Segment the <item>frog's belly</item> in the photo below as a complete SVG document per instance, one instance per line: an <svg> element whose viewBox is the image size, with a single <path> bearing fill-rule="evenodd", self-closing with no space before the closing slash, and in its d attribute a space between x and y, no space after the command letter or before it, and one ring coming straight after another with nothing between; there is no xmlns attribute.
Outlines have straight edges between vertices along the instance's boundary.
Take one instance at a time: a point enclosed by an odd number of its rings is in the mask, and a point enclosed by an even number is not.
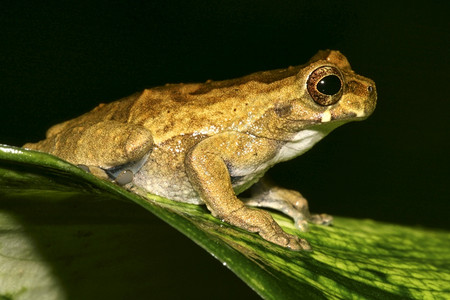
<svg viewBox="0 0 450 300"><path fill-rule="evenodd" d="M199 205L204 204L204 203L192 186L186 173L184 168L184 164L180 164L177 169L170 169L166 166L162 166L150 160L135 176L133 180L134 184L146 190L151 193L176 201ZM259 180L263 173L259 174L251 174L243 176L231 177L232 185L237 195L242 192Z"/></svg>
<svg viewBox="0 0 450 300"><path fill-rule="evenodd" d="M166 165L162 165L153 160L149 160L135 176L133 180L134 184L146 190L151 193L176 201L199 205L204 203L200 198L197 192L193 188L187 176L182 162L175 168L171 168L173 163Z"/></svg>
<svg viewBox="0 0 450 300"><path fill-rule="evenodd" d="M151 193L176 201L200 205L204 203L192 186L186 172L184 163L185 157L184 153L178 153L168 150L168 148L160 148L156 147L150 155L145 163L139 171L134 175L133 183ZM265 170L258 172L253 171L235 176L231 174L232 185L237 195L238 194L250 187L254 183L264 174Z"/></svg>
<svg viewBox="0 0 450 300"><path fill-rule="evenodd" d="M149 192L172 200L199 205L204 203L193 188L185 171L184 161L186 152L197 142L200 137L178 136L172 139L153 147L152 151L147 160L139 171L134 175L133 183Z"/></svg>
<svg viewBox="0 0 450 300"><path fill-rule="evenodd" d="M183 137L177 137L161 145L155 146L144 165L135 175L133 182L138 186L146 190L151 193L171 199L176 201L194 204L202 204L204 203L192 186L186 173L184 164L185 154L192 146L199 142L191 138L183 140ZM247 166L229 166L229 170L234 191L238 194L244 191L260 179L269 168L277 163L294 157L301 154L310 148L325 135L323 132L314 130L303 130L296 135L291 142L283 143L271 159L261 162L255 166L251 165Z"/></svg>

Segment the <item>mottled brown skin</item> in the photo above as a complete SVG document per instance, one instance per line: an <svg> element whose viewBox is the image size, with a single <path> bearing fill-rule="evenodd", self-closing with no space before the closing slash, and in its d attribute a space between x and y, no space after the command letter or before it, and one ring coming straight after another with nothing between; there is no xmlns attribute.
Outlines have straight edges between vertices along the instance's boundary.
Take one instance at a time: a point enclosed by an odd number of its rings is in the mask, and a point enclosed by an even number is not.
<svg viewBox="0 0 450 300"><path fill-rule="evenodd" d="M72 163L89 166L97 176L106 177L104 170L124 165L123 169L134 168L133 185L177 201L206 205L213 215L229 223L249 231L258 233L266 240L295 250L311 248L307 242L283 231L268 212L248 207L248 205L274 208L282 211L292 217L299 229L306 229L306 221L328 224L332 219L326 215L310 215L306 200L297 192L261 184L257 185L256 197L245 200L247 205L235 196L257 182L272 165L299 155L306 151L333 129L349 121L364 119L373 112L376 102L376 92L374 82L353 72L346 58L339 51L319 51L307 64L284 69L255 73L238 79L194 84L171 84L146 90L108 104L101 104L93 110L77 118L54 126L48 130L46 139L34 144L28 143L24 147L54 154ZM338 93L330 96L314 93L315 77L327 73L329 69L322 69L309 79L313 71L324 66L332 68L340 79L342 86ZM316 102L317 97L325 101L321 104Z"/></svg>

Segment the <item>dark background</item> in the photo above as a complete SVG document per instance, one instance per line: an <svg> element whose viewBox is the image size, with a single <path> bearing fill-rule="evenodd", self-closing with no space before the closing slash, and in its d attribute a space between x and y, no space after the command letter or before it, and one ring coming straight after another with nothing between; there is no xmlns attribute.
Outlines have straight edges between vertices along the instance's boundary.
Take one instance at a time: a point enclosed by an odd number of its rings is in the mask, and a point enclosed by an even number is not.
<svg viewBox="0 0 450 300"><path fill-rule="evenodd" d="M25 142L41 140L50 125L81 115L101 102L109 102L146 88L172 82L198 82L233 78L257 71L303 64L319 49L338 49L346 55L356 72L376 81L378 92L378 105L374 115L364 122L348 124L338 129L302 157L276 166L269 173L272 179L283 186L298 189L309 199L312 211L356 218L368 218L401 224L445 229L449 229L449 155L450 151L449 90L449 6L446 1L407 2L385 1L239 1L99 1L40 5L36 2L4 1L0 4L0 94L1 108L0 143L20 146ZM201 254L219 273L221 266L206 255ZM188 251L197 251L194 245Z"/></svg>

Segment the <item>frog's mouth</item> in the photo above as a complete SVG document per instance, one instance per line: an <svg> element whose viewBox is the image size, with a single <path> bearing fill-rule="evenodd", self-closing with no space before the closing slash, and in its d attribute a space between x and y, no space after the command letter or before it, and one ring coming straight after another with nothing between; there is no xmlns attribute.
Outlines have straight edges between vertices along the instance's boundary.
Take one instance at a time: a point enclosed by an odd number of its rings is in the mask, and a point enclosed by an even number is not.
<svg viewBox="0 0 450 300"><path fill-rule="evenodd" d="M375 89L371 93L371 95L366 101L362 102L352 102L345 99L341 99L341 103L337 103L337 104L326 109L321 115L321 122L324 123L344 121L347 122L356 121L360 121L364 120L370 116L374 111L376 106L376 102L377 98Z"/></svg>
<svg viewBox="0 0 450 300"><path fill-rule="evenodd" d="M339 122L343 122L345 123L355 121L363 120L367 117L365 113L359 112L351 112L335 114L331 114L330 112L326 112L322 114L322 122L323 124Z"/></svg>

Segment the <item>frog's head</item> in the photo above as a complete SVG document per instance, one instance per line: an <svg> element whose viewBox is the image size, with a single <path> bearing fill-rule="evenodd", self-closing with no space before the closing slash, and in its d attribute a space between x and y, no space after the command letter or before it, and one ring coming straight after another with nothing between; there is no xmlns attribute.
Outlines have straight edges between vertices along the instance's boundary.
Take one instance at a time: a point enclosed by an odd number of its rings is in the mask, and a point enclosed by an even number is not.
<svg viewBox="0 0 450 300"><path fill-rule="evenodd" d="M297 74L296 78L298 90L301 95L297 100L297 105L294 104L292 114L290 117L299 120L305 120L304 116L309 116L310 124L339 123L345 123L350 121L366 119L375 109L377 96L375 84L371 79L358 75L352 70L348 61L340 52L331 50L318 52L308 63L301 68Z"/></svg>
<svg viewBox="0 0 450 300"><path fill-rule="evenodd" d="M339 51L327 50L318 52L307 64L296 67L291 67L288 71L291 75L276 83L282 91L271 109L271 118L266 118L265 129L265 135L283 139L292 139L299 132L305 129L313 129L321 131L325 135L342 124L352 121L362 120L371 115L375 108L377 97L375 84L371 79L358 75L352 70L348 61Z"/></svg>

